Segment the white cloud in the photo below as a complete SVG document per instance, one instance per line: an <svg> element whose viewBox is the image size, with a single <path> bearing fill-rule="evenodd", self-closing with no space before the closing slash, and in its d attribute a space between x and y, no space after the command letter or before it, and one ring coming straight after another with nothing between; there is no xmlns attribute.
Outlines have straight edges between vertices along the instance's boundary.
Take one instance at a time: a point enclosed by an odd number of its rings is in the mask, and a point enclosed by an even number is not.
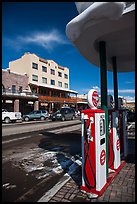
<svg viewBox="0 0 137 204"><path fill-rule="evenodd" d="M85 88L77 90L78 92L78 94L87 94L90 89L91 88L86 88L84 89Z"/></svg>
<svg viewBox="0 0 137 204"><path fill-rule="evenodd" d="M93 86L92 88L98 91L99 92L100 92L100 88L97 86Z"/></svg>
<svg viewBox="0 0 137 204"><path fill-rule="evenodd" d="M135 89L120 89L119 88L118 93L135 93ZM112 89L108 89L109 94L110 93L113 93L115 91Z"/></svg>
<svg viewBox="0 0 137 204"><path fill-rule="evenodd" d="M118 96L124 98L128 101L132 101L135 102L135 97L127 96Z"/></svg>
<svg viewBox="0 0 137 204"><path fill-rule="evenodd" d="M94 89L98 91L99 92L100 92L100 88L98 86L94 86L90 88L84 88L77 90L78 92L78 94L87 94L89 90L90 92L90 89Z"/></svg>
<svg viewBox="0 0 137 204"><path fill-rule="evenodd" d="M129 84L133 84L135 82L133 81L127 81L124 83Z"/></svg>
<svg viewBox="0 0 137 204"><path fill-rule="evenodd" d="M70 44L70 43L66 37L66 36L60 33L57 29L52 29L54 30L43 32L33 32L33 34L30 34L26 36L18 36L14 39L5 39L5 41L4 42L10 46L18 50L24 48L23 46L25 45L33 44L41 46L45 49L50 51L54 49L56 46L61 45Z"/></svg>
<svg viewBox="0 0 137 204"><path fill-rule="evenodd" d="M135 89L119 89L118 91L118 95L120 93L124 93L135 94ZM88 92L91 88L82 88L84 89L79 89L78 92L81 92L79 93L84 94ZM94 89L98 91L99 92L100 92L100 88L97 86L93 86L92 89ZM114 92L114 90L112 89L108 89L108 94L113 94Z"/></svg>

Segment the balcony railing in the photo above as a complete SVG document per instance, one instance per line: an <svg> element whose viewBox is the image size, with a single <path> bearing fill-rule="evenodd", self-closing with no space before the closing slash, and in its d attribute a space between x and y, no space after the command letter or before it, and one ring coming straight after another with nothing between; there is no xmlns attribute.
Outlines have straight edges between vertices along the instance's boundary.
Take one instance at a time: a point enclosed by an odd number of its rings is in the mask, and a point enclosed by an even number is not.
<svg viewBox="0 0 137 204"><path fill-rule="evenodd" d="M25 91L26 92L18 90L13 91L8 89L4 89L3 91L2 89L2 96L6 95L7 96L21 96L34 97L38 98L38 94L36 93L29 92Z"/></svg>
<svg viewBox="0 0 137 204"><path fill-rule="evenodd" d="M40 95L36 93L29 92L25 91L27 92L22 91L22 92L18 90L14 91L8 89L4 89L3 91L2 89L2 96L22 96L33 97L37 98L41 101L54 102L71 103L83 102L87 102L87 100L85 99L80 98L76 97L64 97L50 96L46 96Z"/></svg>
<svg viewBox="0 0 137 204"><path fill-rule="evenodd" d="M84 102L87 102L87 99L83 98L78 98L77 96L77 102L82 102L80 103Z"/></svg>
<svg viewBox="0 0 137 204"><path fill-rule="evenodd" d="M50 96L39 96L39 100L43 101L47 101L48 103L48 101L52 102L56 102L69 103L77 103L77 98L75 97L70 97L66 98L64 97Z"/></svg>

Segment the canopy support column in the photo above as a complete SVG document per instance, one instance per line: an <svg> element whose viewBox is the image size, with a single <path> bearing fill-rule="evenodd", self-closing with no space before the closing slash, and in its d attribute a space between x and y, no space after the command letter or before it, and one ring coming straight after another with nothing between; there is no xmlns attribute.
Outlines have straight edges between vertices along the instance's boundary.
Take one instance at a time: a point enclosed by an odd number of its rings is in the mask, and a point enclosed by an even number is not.
<svg viewBox="0 0 137 204"><path fill-rule="evenodd" d="M113 71L113 75L114 89L114 94L115 108L117 111L118 107L118 90L117 75L117 69L116 56L113 56L112 59Z"/></svg>
<svg viewBox="0 0 137 204"><path fill-rule="evenodd" d="M107 73L106 56L106 42L102 41L100 41L99 43L99 47L100 63L100 72L101 88L101 108L105 110L105 115L106 125L105 129L106 127L106 175L108 178L108 116L107 99Z"/></svg>

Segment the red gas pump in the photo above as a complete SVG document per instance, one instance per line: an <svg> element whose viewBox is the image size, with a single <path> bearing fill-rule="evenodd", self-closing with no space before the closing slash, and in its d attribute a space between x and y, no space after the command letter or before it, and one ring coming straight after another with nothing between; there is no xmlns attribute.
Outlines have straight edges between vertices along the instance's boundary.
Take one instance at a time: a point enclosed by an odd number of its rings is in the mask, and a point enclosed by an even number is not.
<svg viewBox="0 0 137 204"><path fill-rule="evenodd" d="M119 118L120 134L120 149L121 157L126 158L127 154L127 133L126 129L127 125L127 112L125 108L123 106L123 100L122 98L118 98L118 104Z"/></svg>
<svg viewBox="0 0 137 204"><path fill-rule="evenodd" d="M82 166L82 183L81 190L87 193L93 197L96 197L101 194L106 184L106 142L105 121L105 111L100 109L96 108L98 103L99 97L97 91L93 89L91 89L88 93L88 103L91 108L92 109L83 110L82 113Z"/></svg>
<svg viewBox="0 0 137 204"><path fill-rule="evenodd" d="M114 110L113 107L113 97L110 95L108 95L108 106L109 122L109 132L108 149L109 154L108 157L108 165L109 169L113 170L117 170L119 167L121 163L120 154L120 129L119 118L119 114L118 110Z"/></svg>

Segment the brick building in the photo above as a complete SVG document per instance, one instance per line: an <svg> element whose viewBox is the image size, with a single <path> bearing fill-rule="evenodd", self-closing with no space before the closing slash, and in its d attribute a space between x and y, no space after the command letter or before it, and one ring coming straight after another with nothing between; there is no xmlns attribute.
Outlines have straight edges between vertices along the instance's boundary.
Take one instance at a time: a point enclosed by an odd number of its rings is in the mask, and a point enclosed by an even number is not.
<svg viewBox="0 0 137 204"><path fill-rule="evenodd" d="M23 114L24 114L34 109L34 110L36 109L37 111L38 97L36 94L32 94L28 84L28 77L25 75L18 74L13 72L8 69L4 70L3 68L2 73L2 108L6 109L9 111L19 111Z"/></svg>

